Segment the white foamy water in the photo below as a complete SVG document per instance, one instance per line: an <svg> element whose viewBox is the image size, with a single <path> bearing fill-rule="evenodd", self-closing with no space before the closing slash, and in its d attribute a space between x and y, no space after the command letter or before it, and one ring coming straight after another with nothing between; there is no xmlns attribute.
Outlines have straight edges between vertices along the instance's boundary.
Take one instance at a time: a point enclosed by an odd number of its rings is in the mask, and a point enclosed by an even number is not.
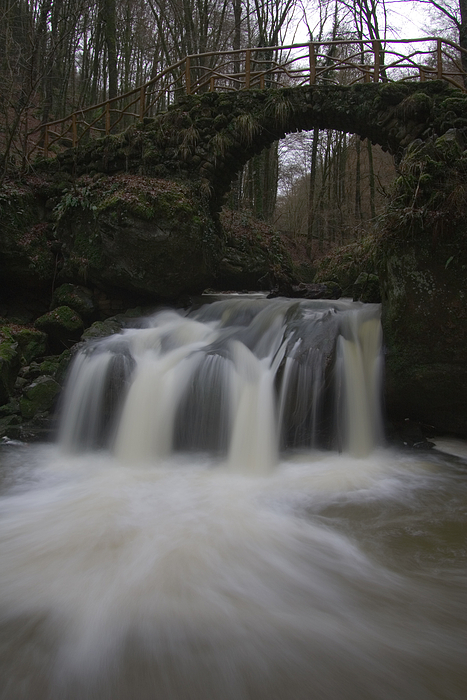
<svg viewBox="0 0 467 700"><path fill-rule="evenodd" d="M279 301L211 304L186 318L172 311L156 315L143 327L90 346L75 362L65 396L59 446L3 446L0 457L0 700L396 700L464 700L467 695L467 590L467 462L437 453L408 457L380 447L381 425L379 405L380 339L378 308L359 305Z"/></svg>
<svg viewBox="0 0 467 700"><path fill-rule="evenodd" d="M436 461L408 461L384 451L366 460L320 453L303 453L278 466L273 476L257 477L232 473L226 463L174 457L156 467L150 465L128 468L109 456L64 457L56 449L32 447L3 456L3 465L14 458L22 465L0 502L0 676L5 684L1 698L162 698L302 699L369 698L462 699L467 688L465 672L466 637L465 540L466 487L455 472L446 474Z"/></svg>

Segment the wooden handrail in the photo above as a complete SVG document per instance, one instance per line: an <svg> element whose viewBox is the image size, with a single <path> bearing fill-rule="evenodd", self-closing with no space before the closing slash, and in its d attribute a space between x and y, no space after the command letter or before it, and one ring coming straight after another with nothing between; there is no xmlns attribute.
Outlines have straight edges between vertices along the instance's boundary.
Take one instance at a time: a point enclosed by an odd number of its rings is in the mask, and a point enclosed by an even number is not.
<svg viewBox="0 0 467 700"><path fill-rule="evenodd" d="M466 92L467 76L458 60L449 54L449 50L456 52L458 56L467 53L455 42L437 37L398 39L383 42L371 40L358 41L351 39L294 44L270 47L253 47L189 55L163 70L148 82L113 98L88 107L78 109L68 116L36 127L28 135L31 146L28 157L40 149L45 157L51 155L51 147L65 148L68 144L59 144L61 139L68 139L71 131L71 144L76 147L85 137L104 133L109 135L124 118L142 121L153 109L159 99L164 98L165 105L184 93L189 95L208 90L264 89L272 81L276 87L334 82L345 70L345 84L394 79L425 81L432 78L445 80ZM344 49L358 44L358 48L348 55L333 55L330 61L331 49L337 47ZM395 49L399 46L408 46L411 50L405 54ZM427 66L430 54L435 67ZM36 136L40 133L41 148ZM51 131L59 126L58 133ZM448 60L450 70L445 70ZM130 112L132 105L139 105ZM112 122L112 114L118 115ZM422 42L426 47L418 48ZM244 70L237 71L243 65Z"/></svg>

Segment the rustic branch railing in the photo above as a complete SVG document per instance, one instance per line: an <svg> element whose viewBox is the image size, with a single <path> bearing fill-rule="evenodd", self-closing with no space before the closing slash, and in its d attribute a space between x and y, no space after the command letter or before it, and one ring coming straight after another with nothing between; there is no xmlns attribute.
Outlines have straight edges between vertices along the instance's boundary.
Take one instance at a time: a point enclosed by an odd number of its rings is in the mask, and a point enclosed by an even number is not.
<svg viewBox="0 0 467 700"><path fill-rule="evenodd" d="M197 94L209 91L225 91L325 84L351 85L359 82L444 80L463 91L467 92L467 74L463 67L462 58L467 52L455 43L445 39L432 37L407 40L373 41L340 40L331 42L298 44L278 47L247 48L234 51L212 52L188 56L160 73L150 81L120 96L77 111L67 117L38 126L29 133L28 159L35 153L48 157L68 147L77 145L91 138L117 132L117 127L126 128L131 123L165 111L184 94Z"/></svg>

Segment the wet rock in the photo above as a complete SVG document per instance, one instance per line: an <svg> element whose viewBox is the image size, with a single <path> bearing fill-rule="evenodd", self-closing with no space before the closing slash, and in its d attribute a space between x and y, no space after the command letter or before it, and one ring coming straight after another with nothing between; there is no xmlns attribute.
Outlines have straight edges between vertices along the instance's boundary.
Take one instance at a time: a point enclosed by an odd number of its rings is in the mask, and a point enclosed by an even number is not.
<svg viewBox="0 0 467 700"><path fill-rule="evenodd" d="M84 332L81 337L82 341L106 337L120 332L124 325L120 319L120 321L114 318L110 318L103 321L96 321L88 328Z"/></svg>
<svg viewBox="0 0 467 700"><path fill-rule="evenodd" d="M280 296L286 296L291 298L306 299L336 299L340 298L342 291L339 285L334 282L331 281L323 283L301 283L297 285L289 285L285 287L276 286L268 296L268 298L274 298Z"/></svg>
<svg viewBox="0 0 467 700"><path fill-rule="evenodd" d="M405 449L429 450L434 447L434 443L430 441L425 428L419 422L413 421L407 418L403 421L396 422L388 425L387 430L388 439L391 443L396 445L400 448Z"/></svg>
<svg viewBox="0 0 467 700"><path fill-rule="evenodd" d="M29 420L40 414L48 413L54 407L56 399L61 389L60 385L50 376L41 376L34 382L23 392L23 396L20 400L20 407L21 413L24 419Z"/></svg>
<svg viewBox="0 0 467 700"><path fill-rule="evenodd" d="M0 416L0 438L7 437L15 440L20 439L21 435L21 418L17 415L12 415L4 416Z"/></svg>

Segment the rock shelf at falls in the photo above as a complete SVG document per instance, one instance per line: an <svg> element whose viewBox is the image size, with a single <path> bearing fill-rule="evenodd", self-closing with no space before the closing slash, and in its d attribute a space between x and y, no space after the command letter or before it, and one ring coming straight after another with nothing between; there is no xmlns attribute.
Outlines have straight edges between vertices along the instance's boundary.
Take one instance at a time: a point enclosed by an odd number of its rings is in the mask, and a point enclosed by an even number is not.
<svg viewBox="0 0 467 700"><path fill-rule="evenodd" d="M0 700L311 700L464 700L467 694L466 586L467 460L462 446L439 443L451 456L440 451L402 453L382 446L380 397L381 349L379 307L361 304L236 298L213 303L184 314L166 310L142 321L139 327L86 345L75 358L60 411L61 425L58 444L5 444L0 451Z"/></svg>

